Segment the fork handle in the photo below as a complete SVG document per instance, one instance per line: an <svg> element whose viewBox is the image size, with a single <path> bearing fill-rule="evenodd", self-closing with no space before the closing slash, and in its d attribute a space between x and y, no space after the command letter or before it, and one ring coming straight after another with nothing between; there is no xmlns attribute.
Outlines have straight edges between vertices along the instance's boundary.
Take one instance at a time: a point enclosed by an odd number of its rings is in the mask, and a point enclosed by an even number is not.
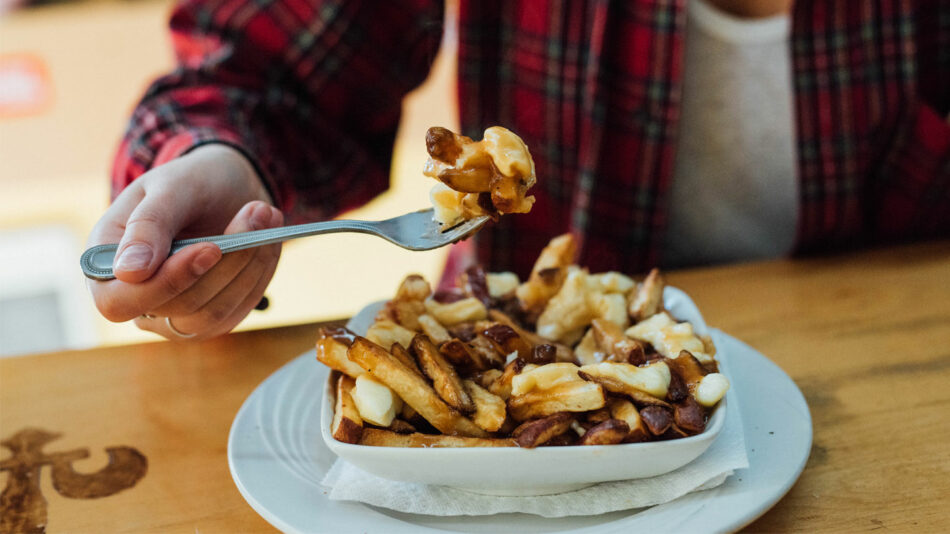
<svg viewBox="0 0 950 534"><path fill-rule="evenodd" d="M316 235L343 232L354 232L381 235L374 222L353 220L333 220L260 230L242 233L192 238L173 241L170 248L169 256L192 244L203 242L215 243L223 253L227 253L285 241L292 239ZM114 279L113 265L118 244L104 244L91 247L84 252L80 259L80 265L84 274L89 278L94 280L105 281Z"/></svg>

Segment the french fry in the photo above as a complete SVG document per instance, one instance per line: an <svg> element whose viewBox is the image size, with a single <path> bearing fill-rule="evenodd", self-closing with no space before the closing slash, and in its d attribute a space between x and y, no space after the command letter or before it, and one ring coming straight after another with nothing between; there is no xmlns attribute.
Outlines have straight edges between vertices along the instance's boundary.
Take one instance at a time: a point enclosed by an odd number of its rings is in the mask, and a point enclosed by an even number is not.
<svg viewBox="0 0 950 534"><path fill-rule="evenodd" d="M684 381L690 393L701 406L711 407L718 403L725 394L729 387L729 381L725 376L719 373L709 373L705 368L690 352L683 349L676 358L667 361L671 371L675 371Z"/></svg>
<svg viewBox="0 0 950 534"><path fill-rule="evenodd" d="M598 345L594 336L593 328L588 330L574 349L574 353L577 361L580 365L588 365L603 362L606 358L606 354Z"/></svg>
<svg viewBox="0 0 950 534"><path fill-rule="evenodd" d="M604 385L606 389L612 393L630 395L632 391L642 392L653 396L659 399L665 398L670 384L670 371L665 362L659 361L646 366L640 367L625 363L607 362L582 366L579 370L580 376L587 380L593 380Z"/></svg>
<svg viewBox="0 0 950 534"><path fill-rule="evenodd" d="M431 296L424 301L427 312L446 327L453 326L460 323L485 319L487 316L487 309L483 303L474 297L470 297L451 302L440 302Z"/></svg>
<svg viewBox="0 0 950 534"><path fill-rule="evenodd" d="M650 317L662 310L662 296L665 283L658 269L653 268L635 292L631 293L631 297L628 309L629 316L636 322L641 321Z"/></svg>
<svg viewBox="0 0 950 534"><path fill-rule="evenodd" d="M408 348L415 333L400 325L389 319L377 321L367 330L366 338L376 344L382 347L391 347L393 343L398 343L404 347Z"/></svg>
<svg viewBox="0 0 950 534"><path fill-rule="evenodd" d="M516 289L516 294L524 309L536 316L544 309L550 299L557 293L565 279L567 271L567 266L571 264L576 254L576 244L574 238L569 234L564 234L551 240L547 246L543 249L536 261L528 280Z"/></svg>
<svg viewBox="0 0 950 534"><path fill-rule="evenodd" d="M387 430L372 428L365 428L360 441L360 445L411 448L450 448L473 447L517 447L516 441L509 438L496 439L445 435L431 435L418 433L402 434Z"/></svg>
<svg viewBox="0 0 950 534"><path fill-rule="evenodd" d="M495 432L499 430L504 423L507 415L505 401L501 398L491 393L473 381L467 379L463 381L464 387L476 406L475 412L472 416L473 422L478 426L489 432Z"/></svg>
<svg viewBox="0 0 950 534"><path fill-rule="evenodd" d="M506 365L502 373L487 389L492 393L507 401L510 398L512 389L512 379L525 368L527 364L522 360L516 358Z"/></svg>
<svg viewBox="0 0 950 534"><path fill-rule="evenodd" d="M424 379L414 373L381 347L359 336L347 352L349 357L379 380L387 385L434 427L445 434L475 437L487 437L486 432L447 405Z"/></svg>
<svg viewBox="0 0 950 534"><path fill-rule="evenodd" d="M586 280L588 275L587 270L572 266L568 268L566 277L558 292L552 297L537 320L537 333L543 337L556 341L571 344L570 338L575 337L575 333L580 329L580 334L576 336L575 342L583 334L583 330L595 316L595 312L589 304L588 298L589 288Z"/></svg>
<svg viewBox="0 0 950 534"><path fill-rule="evenodd" d="M401 419L395 418L387 428L390 430L399 434L406 434L415 433L416 429L413 425L406 421Z"/></svg>
<svg viewBox="0 0 950 534"><path fill-rule="evenodd" d="M617 419L608 419L590 428L578 441L578 445L608 445L620 443L626 438L630 430L628 425L624 421Z"/></svg>
<svg viewBox="0 0 950 534"><path fill-rule="evenodd" d="M612 418L622 420L628 425L629 431L624 441L627 442L639 442L649 440L651 435L635 406L630 401L619 398L611 398L608 402L608 406Z"/></svg>
<svg viewBox="0 0 950 534"><path fill-rule="evenodd" d="M571 428L571 424L575 421L575 415L568 412L559 412L543 418L523 423L512 431L512 436L521 448L533 448L542 445L554 437L564 433Z"/></svg>
<svg viewBox="0 0 950 534"><path fill-rule="evenodd" d="M524 421L544 417L559 412L584 412L598 409L604 407L606 400L604 391L599 384L593 382L579 381L571 381L558 384L548 389L532 391L523 395L511 396L508 402L508 414L517 421Z"/></svg>
<svg viewBox="0 0 950 534"><path fill-rule="evenodd" d="M693 398L688 396L682 401L676 404L674 410L674 424L689 434L695 434L700 433L705 429L706 417L704 410Z"/></svg>
<svg viewBox="0 0 950 534"><path fill-rule="evenodd" d="M407 349L402 345L398 343L394 343L390 349L390 353L404 365L421 376L424 376L417 363Z"/></svg>
<svg viewBox="0 0 950 534"><path fill-rule="evenodd" d="M432 316L428 314L421 314L417 319L421 329L435 344L440 345L447 342L451 339L451 336L444 326L440 323Z"/></svg>
<svg viewBox="0 0 950 534"><path fill-rule="evenodd" d="M660 436L666 432L673 423L673 417L670 410L656 406L649 406L644 408L639 412L642 420L653 436Z"/></svg>
<svg viewBox="0 0 950 534"><path fill-rule="evenodd" d="M485 336L488 340L492 342L499 353L507 355L514 353L519 357L526 360L530 357L532 346L526 341L511 327L503 324L496 323L482 330L481 334Z"/></svg>
<svg viewBox="0 0 950 534"><path fill-rule="evenodd" d="M438 350L446 359L450 364L464 373L470 374L476 372L487 369L488 365L480 355L471 349L468 345L457 339L453 339L439 346Z"/></svg>
<svg viewBox="0 0 950 534"><path fill-rule="evenodd" d="M498 369L488 369L488 370L477 373L473 375L473 380L486 390L489 390L495 381L502 376L503 372Z"/></svg>
<svg viewBox="0 0 950 534"><path fill-rule="evenodd" d="M500 353L492 342L480 332L475 332L472 339L468 342L472 358L476 363L478 368L502 368L506 363L507 354Z"/></svg>
<svg viewBox="0 0 950 534"><path fill-rule="evenodd" d="M336 399L333 419L331 425L332 436L339 441L353 444L358 443L364 430L361 418L352 398L351 393L355 384L353 378L341 373L336 381Z"/></svg>
<svg viewBox="0 0 950 534"><path fill-rule="evenodd" d="M646 361L643 343L627 337L623 332L622 328L612 321L597 318L591 322L591 330L597 346L608 355L607 359L611 361L639 365Z"/></svg>
<svg viewBox="0 0 950 534"><path fill-rule="evenodd" d="M574 362L574 357L573 352L569 346L550 340L523 328L509 316L501 311L496 309L489 310L489 318L494 321L510 327L529 343L534 346L538 345L547 344L554 346L556 351L556 361L561 362Z"/></svg>
<svg viewBox="0 0 950 534"><path fill-rule="evenodd" d="M348 359L347 352L349 346L356 335L344 328L330 328L324 327L319 330L319 335L316 345L316 359L333 369L354 378L365 372L361 367Z"/></svg>
<svg viewBox="0 0 950 534"><path fill-rule="evenodd" d="M466 391L455 369L450 365L431 341L423 333L414 337L412 341L412 348L416 355L423 371L433 382L433 387L442 399L450 406L463 413L468 414L475 412L476 406Z"/></svg>

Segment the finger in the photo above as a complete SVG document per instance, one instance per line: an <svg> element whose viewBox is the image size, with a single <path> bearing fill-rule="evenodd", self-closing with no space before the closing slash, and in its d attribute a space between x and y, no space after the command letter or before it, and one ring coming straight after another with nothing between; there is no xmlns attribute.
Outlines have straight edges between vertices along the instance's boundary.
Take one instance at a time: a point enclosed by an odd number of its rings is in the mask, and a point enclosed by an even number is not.
<svg viewBox="0 0 950 534"><path fill-rule="evenodd" d="M234 281L195 313L185 316L173 316L176 328L183 332L196 332L203 338L226 333L236 326L253 308L259 301L274 272L280 253L280 244L256 248L256 254L244 269L235 277Z"/></svg>
<svg viewBox="0 0 950 534"><path fill-rule="evenodd" d="M248 264L256 253L255 248L228 254L198 282L179 295L149 312L155 315L174 317L186 316L195 313L231 284L238 275ZM230 222L225 233L230 234L280 226L282 219L279 211L260 201L247 203Z"/></svg>
<svg viewBox="0 0 950 534"><path fill-rule="evenodd" d="M104 317L111 321L122 322L130 320L160 306L188 289L195 283L219 261L222 255L220 249L212 243L196 243L169 257L152 277L142 283L129 283L119 280L113 280L105 282L91 282L90 287L97 307Z"/></svg>
<svg viewBox="0 0 950 534"><path fill-rule="evenodd" d="M120 240L113 268L116 278L124 282L133 283L143 282L151 277L167 258L173 237L188 223L189 207L189 199L181 198L181 194L173 190L156 187L146 192L141 200L132 210L128 217L123 234Z"/></svg>
<svg viewBox="0 0 950 534"><path fill-rule="evenodd" d="M89 246L104 244L118 243L125 230L125 224L134 208L141 202L145 195L143 187L136 180L119 194L92 229L87 242Z"/></svg>

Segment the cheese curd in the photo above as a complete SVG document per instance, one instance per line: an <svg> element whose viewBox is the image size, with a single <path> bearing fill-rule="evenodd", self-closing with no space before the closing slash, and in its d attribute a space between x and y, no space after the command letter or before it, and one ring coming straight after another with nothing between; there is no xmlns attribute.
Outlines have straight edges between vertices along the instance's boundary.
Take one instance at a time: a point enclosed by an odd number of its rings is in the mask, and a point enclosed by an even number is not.
<svg viewBox="0 0 950 534"><path fill-rule="evenodd" d="M668 358L676 358L683 349L689 352L699 361L705 363L714 361L713 357L705 352L705 347L702 340L696 336L690 323L677 323L665 312L660 312L626 330L625 334L629 337L642 341L648 342L655 348L657 352Z"/></svg>

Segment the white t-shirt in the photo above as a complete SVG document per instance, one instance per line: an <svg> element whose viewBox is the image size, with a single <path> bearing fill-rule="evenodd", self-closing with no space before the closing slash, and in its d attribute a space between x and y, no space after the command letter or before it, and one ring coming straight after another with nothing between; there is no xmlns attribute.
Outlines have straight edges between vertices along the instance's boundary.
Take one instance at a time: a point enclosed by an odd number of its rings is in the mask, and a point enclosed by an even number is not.
<svg viewBox="0 0 950 534"><path fill-rule="evenodd" d="M790 252L795 240L798 211L798 192L789 42L790 20L787 15L751 20L732 17L699 0L688 1L682 112L670 203L670 219L664 246L664 263L668 268L703 263L719 263L781 256Z"/></svg>

